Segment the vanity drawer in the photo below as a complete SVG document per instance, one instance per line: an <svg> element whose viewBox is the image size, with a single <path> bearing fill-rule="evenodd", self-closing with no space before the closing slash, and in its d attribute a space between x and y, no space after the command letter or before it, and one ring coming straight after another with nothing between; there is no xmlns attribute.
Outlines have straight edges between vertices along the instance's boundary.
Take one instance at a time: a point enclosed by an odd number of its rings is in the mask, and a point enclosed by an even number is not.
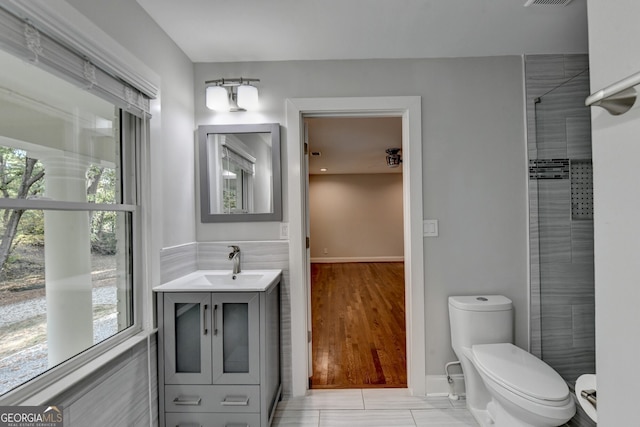
<svg viewBox="0 0 640 427"><path fill-rule="evenodd" d="M165 418L165 423L166 427L260 427L260 418L259 414L255 414L249 413L245 414L223 413L166 413Z"/></svg>
<svg viewBox="0 0 640 427"><path fill-rule="evenodd" d="M212 385L165 385L165 411L170 412L208 412L231 413L260 412L260 386L246 385L239 386L229 385L218 386Z"/></svg>

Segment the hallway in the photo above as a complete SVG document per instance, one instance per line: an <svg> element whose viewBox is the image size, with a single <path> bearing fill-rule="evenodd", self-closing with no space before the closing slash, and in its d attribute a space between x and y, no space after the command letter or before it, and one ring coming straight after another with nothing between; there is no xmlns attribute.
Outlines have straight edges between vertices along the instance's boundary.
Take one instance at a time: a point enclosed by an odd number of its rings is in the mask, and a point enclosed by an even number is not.
<svg viewBox="0 0 640 427"><path fill-rule="evenodd" d="M311 381L311 389L343 388L403 388L407 386L404 278L404 264L396 262L376 263L320 263L311 265L312 300L313 374Z"/></svg>

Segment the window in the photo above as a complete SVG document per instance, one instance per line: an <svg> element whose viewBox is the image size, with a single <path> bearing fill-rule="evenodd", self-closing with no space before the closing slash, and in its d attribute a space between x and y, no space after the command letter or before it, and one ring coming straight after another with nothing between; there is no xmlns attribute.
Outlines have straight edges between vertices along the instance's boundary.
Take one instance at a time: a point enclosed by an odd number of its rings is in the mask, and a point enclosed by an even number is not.
<svg viewBox="0 0 640 427"><path fill-rule="evenodd" d="M143 121L111 102L52 74L35 65L0 50L0 254L0 396L97 347L112 345L137 330L133 282L137 208L136 138Z"/></svg>
<svg viewBox="0 0 640 427"><path fill-rule="evenodd" d="M253 183L255 164L255 158L247 154L240 153L228 147L228 145L223 145L222 150L222 168L223 190L223 213L248 213L253 211L253 206L250 204L253 199Z"/></svg>

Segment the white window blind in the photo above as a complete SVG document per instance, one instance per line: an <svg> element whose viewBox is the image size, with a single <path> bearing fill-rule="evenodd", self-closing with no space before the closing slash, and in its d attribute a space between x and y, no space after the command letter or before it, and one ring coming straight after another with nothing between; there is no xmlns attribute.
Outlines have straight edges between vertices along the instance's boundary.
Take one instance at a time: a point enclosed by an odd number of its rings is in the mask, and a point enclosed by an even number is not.
<svg viewBox="0 0 640 427"><path fill-rule="evenodd" d="M0 48L9 52L85 89L123 109L141 118L149 118L150 99L140 90L94 64L90 60L53 39L30 23L0 6Z"/></svg>
<svg viewBox="0 0 640 427"><path fill-rule="evenodd" d="M247 173L253 176L255 168L254 164L255 162L255 158L251 159L235 151L227 146L223 146L222 159L223 163L228 161L234 164L241 169Z"/></svg>

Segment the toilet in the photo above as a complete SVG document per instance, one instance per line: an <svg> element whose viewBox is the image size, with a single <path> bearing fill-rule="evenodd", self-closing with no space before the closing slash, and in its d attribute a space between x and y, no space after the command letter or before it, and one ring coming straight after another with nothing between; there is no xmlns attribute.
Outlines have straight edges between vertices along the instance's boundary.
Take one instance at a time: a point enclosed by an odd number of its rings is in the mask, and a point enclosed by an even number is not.
<svg viewBox="0 0 640 427"><path fill-rule="evenodd" d="M513 308L511 300L499 295L481 296L453 296L448 299L452 346L461 364L465 380L467 407L482 427L553 427L562 425L572 418L576 410L573 398L566 383L559 374L543 361L513 344Z"/></svg>

